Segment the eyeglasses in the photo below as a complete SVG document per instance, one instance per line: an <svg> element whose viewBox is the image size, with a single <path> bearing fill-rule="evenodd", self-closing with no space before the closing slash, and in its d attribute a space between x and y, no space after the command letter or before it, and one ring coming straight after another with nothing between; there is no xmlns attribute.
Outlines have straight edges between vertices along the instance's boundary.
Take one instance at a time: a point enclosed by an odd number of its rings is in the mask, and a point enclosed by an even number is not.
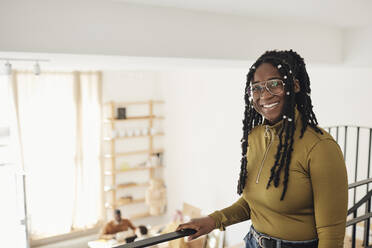
<svg viewBox="0 0 372 248"><path fill-rule="evenodd" d="M285 83L280 79L273 79L271 80L265 81L252 85L250 85L247 91L248 95L254 99L255 100L259 99L262 95L265 89L271 94L274 95L279 95L283 93L284 91L284 87Z"/></svg>

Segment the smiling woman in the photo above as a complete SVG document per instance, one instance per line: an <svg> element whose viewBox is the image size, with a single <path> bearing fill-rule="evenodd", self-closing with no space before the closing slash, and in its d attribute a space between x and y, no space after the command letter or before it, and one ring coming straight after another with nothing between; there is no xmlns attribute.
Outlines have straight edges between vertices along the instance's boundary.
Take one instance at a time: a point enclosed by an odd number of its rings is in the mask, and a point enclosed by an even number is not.
<svg viewBox="0 0 372 248"><path fill-rule="evenodd" d="M253 223L245 239L246 248L259 247L276 247L339 248L343 247L347 207L347 182L346 167L341 150L331 135L319 127L313 109L310 93L310 82L304 61L295 51L289 51L271 51L264 53L251 67L247 76L243 128L241 170L238 183L238 194L242 196L238 201L229 207L213 213L208 216L180 225L178 229L190 228L199 231L190 237L192 239L207 233L216 228L224 230L227 226L250 219Z"/></svg>

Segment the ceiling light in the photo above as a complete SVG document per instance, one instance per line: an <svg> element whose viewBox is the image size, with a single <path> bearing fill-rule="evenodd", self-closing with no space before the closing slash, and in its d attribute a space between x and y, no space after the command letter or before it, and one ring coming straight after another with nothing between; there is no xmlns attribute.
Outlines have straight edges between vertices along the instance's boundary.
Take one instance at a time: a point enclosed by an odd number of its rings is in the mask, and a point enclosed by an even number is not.
<svg viewBox="0 0 372 248"><path fill-rule="evenodd" d="M39 63L38 64L37 60L33 67L33 70L34 74L38 76L39 74L40 76L41 71Z"/></svg>
<svg viewBox="0 0 372 248"><path fill-rule="evenodd" d="M4 74L5 73L7 75L11 75L12 71L12 65L7 61L5 64Z"/></svg>

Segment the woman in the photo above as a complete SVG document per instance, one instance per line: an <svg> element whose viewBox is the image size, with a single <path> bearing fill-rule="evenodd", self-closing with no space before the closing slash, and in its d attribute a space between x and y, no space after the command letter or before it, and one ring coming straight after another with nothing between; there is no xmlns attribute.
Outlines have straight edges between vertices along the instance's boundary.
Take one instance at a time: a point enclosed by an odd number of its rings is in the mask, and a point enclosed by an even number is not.
<svg viewBox="0 0 372 248"><path fill-rule="evenodd" d="M253 64L247 76L243 129L241 170L238 185L238 194L242 196L238 201L229 207L213 213L206 217L192 220L191 222L180 225L178 229L192 228L198 231L188 239L194 239L211 231L216 228L223 230L230 225L250 219L252 223L251 229L244 239L247 247L303 247L336 248L343 247L347 209L347 180L346 167L341 150L330 134L317 126L318 122L312 109L310 94L310 83L303 59L295 51L269 51L264 54Z"/></svg>

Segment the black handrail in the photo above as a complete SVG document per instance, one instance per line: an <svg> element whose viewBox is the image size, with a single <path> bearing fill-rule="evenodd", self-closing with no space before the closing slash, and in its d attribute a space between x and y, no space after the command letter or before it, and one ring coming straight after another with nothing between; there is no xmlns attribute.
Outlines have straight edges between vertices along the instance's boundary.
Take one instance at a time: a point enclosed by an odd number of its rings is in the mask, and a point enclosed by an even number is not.
<svg viewBox="0 0 372 248"><path fill-rule="evenodd" d="M370 247L369 244L369 236L370 228L369 221L370 223L370 218L372 218L372 213L370 210L372 195L372 190L369 190L365 196L360 200L356 203L348 210L347 215L353 214L353 219L350 220L346 222L346 227L351 226L353 226L352 235L352 248L355 248L356 242L356 231L355 227L357 223L364 221L364 222L368 224L364 226L364 231L363 246L366 247ZM367 185L372 181L372 179L368 179L366 180L360 181L349 185L349 189L355 189L360 186ZM366 212L364 215L357 217L357 213L358 209L364 204L366 204Z"/></svg>
<svg viewBox="0 0 372 248"><path fill-rule="evenodd" d="M117 248L140 248L152 246L157 244L176 239L191 235L195 233L196 233L196 231L192 229L186 229L178 231L177 231L160 235L149 238L134 242L122 245L116 246L114 247Z"/></svg>

